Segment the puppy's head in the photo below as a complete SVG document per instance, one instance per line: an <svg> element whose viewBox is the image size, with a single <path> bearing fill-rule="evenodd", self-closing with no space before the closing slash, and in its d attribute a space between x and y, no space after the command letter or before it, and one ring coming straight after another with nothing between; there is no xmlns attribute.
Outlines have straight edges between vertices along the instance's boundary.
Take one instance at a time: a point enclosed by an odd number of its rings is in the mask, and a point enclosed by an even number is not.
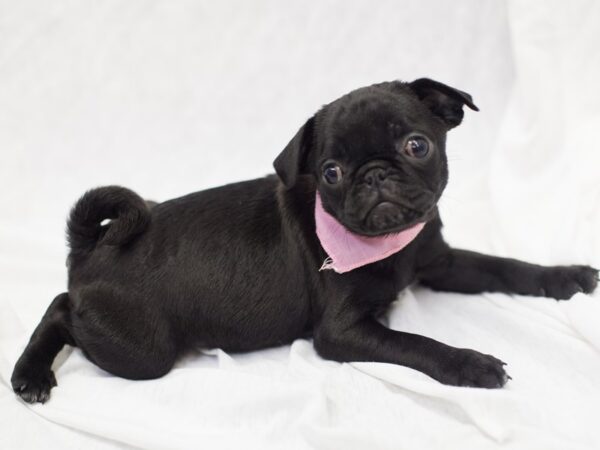
<svg viewBox="0 0 600 450"><path fill-rule="evenodd" d="M356 90L325 106L302 127L274 162L275 171L288 189L293 187L300 176L314 176L325 209L349 230L361 235L374 236L401 231L419 222L427 221L434 214L436 205L447 182L448 176L445 141L447 131L461 123L464 114L463 105L478 111L469 94L429 79L420 79L411 83L387 82Z"/></svg>

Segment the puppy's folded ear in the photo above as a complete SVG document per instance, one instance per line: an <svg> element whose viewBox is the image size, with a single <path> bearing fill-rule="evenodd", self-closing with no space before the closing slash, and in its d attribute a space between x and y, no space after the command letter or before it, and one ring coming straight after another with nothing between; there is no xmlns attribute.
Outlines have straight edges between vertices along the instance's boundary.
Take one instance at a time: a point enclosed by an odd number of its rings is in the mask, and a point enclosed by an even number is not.
<svg viewBox="0 0 600 450"><path fill-rule="evenodd" d="M451 87L439 82L426 78L422 78L414 81L408 85L417 95L422 102L429 108L434 115L438 117L447 125L448 129L458 126L462 121L464 115L463 106L466 105L471 109L479 112L479 108L474 104L471 96L467 93Z"/></svg>
<svg viewBox="0 0 600 450"><path fill-rule="evenodd" d="M300 129L284 149L277 157L274 161L273 165L277 174L287 188L293 187L296 183L298 175L304 174L308 172L308 163L312 145L314 122L314 117L308 120Z"/></svg>

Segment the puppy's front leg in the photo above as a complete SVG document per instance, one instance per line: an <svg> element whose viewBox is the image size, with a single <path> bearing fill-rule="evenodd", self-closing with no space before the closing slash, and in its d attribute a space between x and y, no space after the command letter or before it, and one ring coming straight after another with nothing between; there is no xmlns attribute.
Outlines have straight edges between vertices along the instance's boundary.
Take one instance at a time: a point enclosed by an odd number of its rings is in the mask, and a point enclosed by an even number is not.
<svg viewBox="0 0 600 450"><path fill-rule="evenodd" d="M398 364L420 371L445 384L461 386L496 388L502 387L509 378L503 367L505 363L494 357L468 349L455 348L423 336L391 330L385 327L371 317L358 318L346 309L342 315L337 315L335 320L324 320L315 331L314 340L315 349L322 357L342 362L382 362Z"/></svg>
<svg viewBox="0 0 600 450"><path fill-rule="evenodd" d="M468 293L491 292L498 292L537 296L545 296L557 299L567 299L578 292L590 293L596 288L598 281L598 270L588 266L554 266L548 267L526 263L515 259L503 258L479 254L474 252L454 249L447 249L444 253L421 269L418 275L421 283L437 290Z"/></svg>

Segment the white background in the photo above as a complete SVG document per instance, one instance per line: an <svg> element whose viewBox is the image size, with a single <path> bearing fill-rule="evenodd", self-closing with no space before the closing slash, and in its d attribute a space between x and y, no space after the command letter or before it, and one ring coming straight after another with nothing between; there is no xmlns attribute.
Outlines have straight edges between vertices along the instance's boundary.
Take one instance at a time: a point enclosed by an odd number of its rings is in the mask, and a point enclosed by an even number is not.
<svg viewBox="0 0 600 450"><path fill-rule="evenodd" d="M469 297L414 289L401 297L391 314L391 326L430 335L451 344L491 352L507 361L514 380L501 392L444 387L409 369L377 364L341 365L320 361L308 342L243 356L216 354L189 359L161 381L134 383L110 377L86 361L77 350L63 353L55 367L59 385L48 405L29 407L17 402L8 386L12 366L51 299L66 287L64 220L71 205L88 187L120 183L158 201L225 183L272 173L271 162L306 119L322 105L355 88L386 80L431 77L471 93L481 112L467 112L463 124L449 134L450 183L441 205L448 241L457 246L549 264L582 263L600 266L600 89L600 5L593 1L304 1L18 1L0 0L0 447L107 448L129 445L147 447L363 448L368 445L386 448L487 448L599 448L600 438L593 419L599 400L600 341L598 300L581 294L568 303L485 294Z"/></svg>

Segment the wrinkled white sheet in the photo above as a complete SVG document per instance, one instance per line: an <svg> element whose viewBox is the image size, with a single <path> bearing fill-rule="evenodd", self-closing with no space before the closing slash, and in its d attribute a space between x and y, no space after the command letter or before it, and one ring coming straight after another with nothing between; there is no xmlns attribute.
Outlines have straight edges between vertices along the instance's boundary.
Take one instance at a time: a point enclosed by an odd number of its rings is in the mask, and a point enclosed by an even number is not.
<svg viewBox="0 0 600 450"><path fill-rule="evenodd" d="M333 2L286 4L276 2L63 2L0 2L0 448L88 449L139 448L444 449L600 449L597 409L600 402L600 294L576 296L568 302L490 294L468 296L414 288L400 295L389 316L390 327L420 333L456 346L474 348L506 360L512 379L504 389L493 391L444 386L413 370L392 365L368 363L337 364L319 359L309 341L299 340L288 346L237 356L210 349L184 359L166 378L138 383L113 377L88 362L76 348L63 351L54 365L58 383L48 404L31 406L17 401L8 385L13 365L49 302L65 285L63 220L73 200L89 186L112 183L128 185L150 198L164 199L223 182L259 176L270 171L270 162L309 114L323 103L352 88L384 79L431 76L470 92L483 111L466 115L465 123L448 137L452 179L442 205L447 237L454 245L546 263L586 263L600 267L600 91L596 84L600 77L600 5L592 1L497 2L481 1Z"/></svg>

